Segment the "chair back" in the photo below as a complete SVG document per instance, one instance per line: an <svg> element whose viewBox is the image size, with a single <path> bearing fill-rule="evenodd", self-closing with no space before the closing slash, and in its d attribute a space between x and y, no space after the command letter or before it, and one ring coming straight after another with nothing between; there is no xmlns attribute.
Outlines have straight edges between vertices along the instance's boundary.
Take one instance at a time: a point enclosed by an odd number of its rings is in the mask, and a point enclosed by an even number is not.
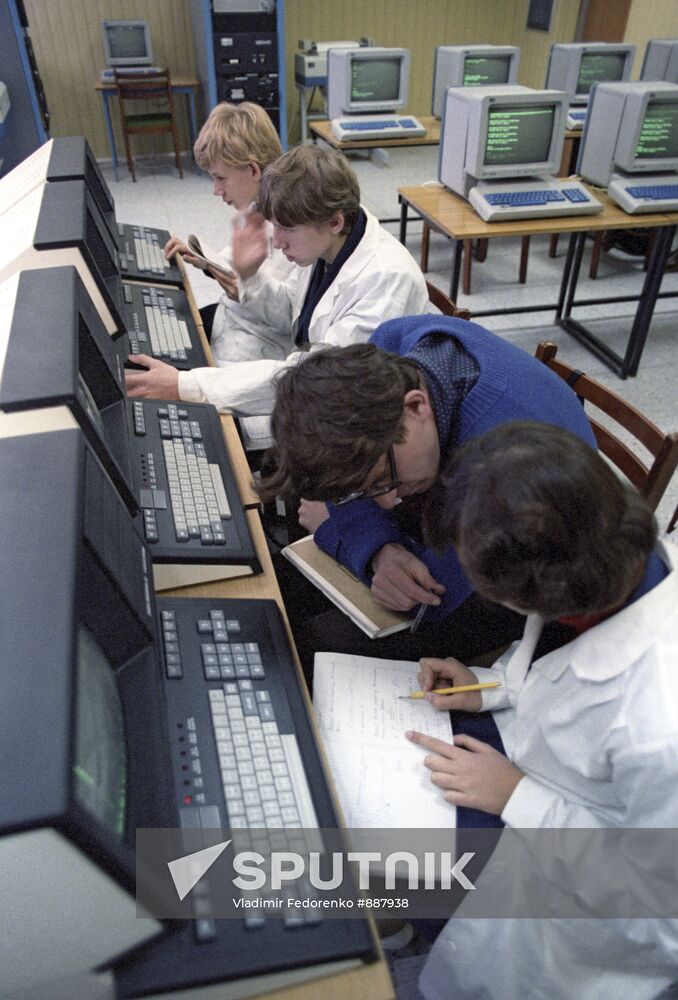
<svg viewBox="0 0 678 1000"><path fill-rule="evenodd" d="M678 464L678 432L665 433L638 410L616 393L591 377L556 358L558 347L550 342L540 342L534 355L567 382L583 403L587 402L606 414L615 425L614 430L588 415L599 449L647 499L653 511L657 506ZM652 459L650 463L644 462L619 434L622 428L626 438L631 437L648 451Z"/></svg>
<svg viewBox="0 0 678 1000"><path fill-rule="evenodd" d="M164 124L168 125L173 115L173 97L169 70L162 68L157 70L141 73L137 76L130 73L121 74L115 71L114 76L117 93L122 113L128 124L134 126L136 115L129 111L127 106L129 102L152 101L144 117L149 117L149 126L151 117L165 118Z"/></svg>
<svg viewBox="0 0 678 1000"><path fill-rule="evenodd" d="M430 302L438 308L444 315L451 316L467 320L471 319L471 312L467 309L458 307L442 290L428 281L426 281L427 290Z"/></svg>

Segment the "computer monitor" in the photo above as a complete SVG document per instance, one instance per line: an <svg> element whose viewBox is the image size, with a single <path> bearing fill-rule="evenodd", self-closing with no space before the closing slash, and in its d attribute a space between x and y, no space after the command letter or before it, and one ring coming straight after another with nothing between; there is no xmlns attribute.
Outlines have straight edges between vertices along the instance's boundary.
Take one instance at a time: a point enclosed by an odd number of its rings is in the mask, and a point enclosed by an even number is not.
<svg viewBox="0 0 678 1000"><path fill-rule="evenodd" d="M551 47L545 87L566 91L571 104L587 104L592 86L600 82L618 82L630 79L636 49L635 45L624 44L587 42L583 43L555 44Z"/></svg>
<svg viewBox="0 0 678 1000"><path fill-rule="evenodd" d="M130 66L153 65L153 56L149 24L143 20L106 20L101 23L105 61L107 66L112 68Z"/></svg>
<svg viewBox="0 0 678 1000"><path fill-rule="evenodd" d="M0 558L7 583L0 606L3 664L0 686L0 749L3 761L3 804L0 819L0 861L6 918L0 943L4 996L44 996L57 977L73 978L129 951L163 929L156 919L139 919L135 901L135 828L175 824L168 739L158 657L154 642L154 612L149 559L129 515L90 447L63 407L33 413L32 424L23 413L0 436Z"/></svg>
<svg viewBox="0 0 678 1000"><path fill-rule="evenodd" d="M644 81L597 85L593 93L581 144L577 169L584 180L603 187L608 185L614 173L653 174L678 171L678 84Z"/></svg>
<svg viewBox="0 0 678 1000"><path fill-rule="evenodd" d="M645 52L640 77L642 81L664 81L678 84L678 39L661 39L652 39L648 42Z"/></svg>
<svg viewBox="0 0 678 1000"><path fill-rule="evenodd" d="M561 158L567 111L567 96L559 91L536 90L518 85L500 87L449 88L446 93L441 130L439 162L439 181L465 198L478 181L499 180L542 176L557 173Z"/></svg>
<svg viewBox="0 0 678 1000"><path fill-rule="evenodd" d="M484 45L437 46L434 68L432 104L432 115L441 118L445 92L448 87L496 85L503 84L516 84L520 57L520 49L512 46Z"/></svg>
<svg viewBox="0 0 678 1000"><path fill-rule="evenodd" d="M329 49L328 55L327 102L329 119L335 119L343 115L376 114L393 112L407 104L410 60L409 50L401 48L360 47L353 49Z"/></svg>
<svg viewBox="0 0 678 1000"><path fill-rule="evenodd" d="M120 346L129 349L122 339L126 329L124 317L124 291L120 273L118 251L104 217L83 181L65 181L59 184L41 183L0 216L0 226L4 232L12 235L0 244L0 282L21 270L72 265L76 267L110 335L121 339Z"/></svg>

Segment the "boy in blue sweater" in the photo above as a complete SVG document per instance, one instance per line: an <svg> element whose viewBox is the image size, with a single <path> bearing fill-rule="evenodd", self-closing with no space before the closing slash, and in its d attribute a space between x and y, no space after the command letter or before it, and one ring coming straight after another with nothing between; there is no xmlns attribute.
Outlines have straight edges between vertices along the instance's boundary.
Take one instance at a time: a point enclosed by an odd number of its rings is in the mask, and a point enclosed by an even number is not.
<svg viewBox="0 0 678 1000"><path fill-rule="evenodd" d="M261 496L300 500L299 523L314 534L316 543L370 586L377 601L392 609L414 612L423 604L427 606L419 629L371 641L334 608L309 617L303 583L289 572L281 582L302 659L308 673L314 650L330 647L337 652L415 659L421 656L476 655L519 637L525 620L514 613L476 598L451 545L440 555L423 544L421 525L428 492L459 445L510 420L538 420L568 429L595 448L593 432L575 393L556 375L530 355L472 322L443 316L417 316L388 321L376 329L368 344L315 352L279 379L272 421L274 473L261 484ZM301 608L296 622L295 603Z"/></svg>

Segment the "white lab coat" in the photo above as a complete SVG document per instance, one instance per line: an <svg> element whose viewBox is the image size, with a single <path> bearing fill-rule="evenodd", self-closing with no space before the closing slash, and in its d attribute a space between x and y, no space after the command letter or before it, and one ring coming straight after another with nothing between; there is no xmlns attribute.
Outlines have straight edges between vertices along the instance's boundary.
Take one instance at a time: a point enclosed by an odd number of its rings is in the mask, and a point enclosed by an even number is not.
<svg viewBox="0 0 678 1000"><path fill-rule="evenodd" d="M214 316L210 343L212 355L215 365L220 366L233 362L263 359L284 359L289 351L289 331L280 327L279 317L274 317L272 324L267 321L256 308L252 309L247 302L231 300L224 292L219 301ZM259 268L262 279L267 282L286 282L296 267L281 251L272 248L272 225L267 223L269 238L269 255ZM229 268L233 267L231 248L229 244L217 257Z"/></svg>
<svg viewBox="0 0 678 1000"><path fill-rule="evenodd" d="M409 251L381 226L374 216L367 212L367 222L365 234L317 305L309 325L310 349L326 346L345 346L366 341L380 323L389 319L435 311L429 303L425 280ZM256 316L270 330L277 327L287 339L288 356L283 360L268 359L229 364L213 369L203 368L179 373L179 395L184 401L213 403L219 409L242 415L267 414L272 411L275 399L273 377L286 368L297 363L305 353L294 349L296 327L313 269L296 267L285 281L269 280L260 272L241 284L241 299L250 316Z"/></svg>
<svg viewBox="0 0 678 1000"><path fill-rule="evenodd" d="M678 827L678 548L658 543L658 551L671 572L662 582L634 603L533 664L527 671L543 623L536 615L528 618L524 635L492 669L473 668L479 680L502 679L502 687L483 693L483 708L492 709L509 757L525 772L501 815L507 826L517 828ZM678 921L663 919L463 919L464 902L436 941L419 983L426 1000L448 1000L454 995L469 1000L610 1000L617 997L645 1000L656 997L678 978Z"/></svg>

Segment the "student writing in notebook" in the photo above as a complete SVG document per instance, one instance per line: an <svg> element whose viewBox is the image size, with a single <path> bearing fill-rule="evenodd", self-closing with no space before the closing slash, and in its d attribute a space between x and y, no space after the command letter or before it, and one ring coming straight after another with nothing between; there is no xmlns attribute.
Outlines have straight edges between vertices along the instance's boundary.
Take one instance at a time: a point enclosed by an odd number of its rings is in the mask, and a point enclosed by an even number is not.
<svg viewBox="0 0 678 1000"><path fill-rule="evenodd" d="M427 536L438 549L452 542L467 576L481 596L528 614L523 635L490 669L467 668L455 660L423 660L420 678L423 689L500 679L501 687L456 696L426 695L438 709L490 710L504 744L505 755L478 739L456 734L453 745L412 732L408 738L431 751L424 762L444 797L453 804L500 816L507 826L519 828L678 828L678 549L657 540L656 522L648 506L633 488L622 482L598 454L570 433L548 425L522 422L505 424L472 441L457 453L434 489L426 516ZM599 1000L604 997L656 998L678 978L678 921L654 919L493 920L461 918L461 912L441 931L419 983L426 1000L445 1000L452 995L508 1000L537 995L558 1000ZM575 631L572 640L544 655L539 643L546 620L566 621ZM649 881L643 893L651 898Z"/></svg>
<svg viewBox="0 0 678 1000"><path fill-rule="evenodd" d="M299 652L308 675L317 649L414 661L425 655L474 655L510 642L522 632L522 618L502 607L477 600L452 547L436 554L422 539L422 517L428 494L460 444L509 419L530 418L566 427L593 444L594 438L581 404L562 380L532 356L474 323L445 316L405 317L382 324L366 344L313 354L279 380L272 423L275 445L272 460L277 469L262 485L262 495L301 499L300 523L314 534L316 544L370 586L374 597L388 608L413 613L424 603L427 609L417 630L370 640L339 611L330 605L311 616L303 578L295 569L280 577Z"/></svg>
<svg viewBox="0 0 678 1000"><path fill-rule="evenodd" d="M263 171L257 211L249 211L233 235L233 266L238 275L237 292L240 305L270 333L274 332L282 347L279 356L221 364L219 369L204 368L178 373L162 362L138 356L134 361L148 366L149 372L127 372L128 395L212 403L221 409L245 416L271 413L274 400L273 376L298 362L303 353L320 347L364 342L382 319L430 311L425 279L408 251L360 203L360 191L356 175L342 154L313 145L291 149ZM268 264L272 233L272 248L294 266L287 275L272 274Z"/></svg>

